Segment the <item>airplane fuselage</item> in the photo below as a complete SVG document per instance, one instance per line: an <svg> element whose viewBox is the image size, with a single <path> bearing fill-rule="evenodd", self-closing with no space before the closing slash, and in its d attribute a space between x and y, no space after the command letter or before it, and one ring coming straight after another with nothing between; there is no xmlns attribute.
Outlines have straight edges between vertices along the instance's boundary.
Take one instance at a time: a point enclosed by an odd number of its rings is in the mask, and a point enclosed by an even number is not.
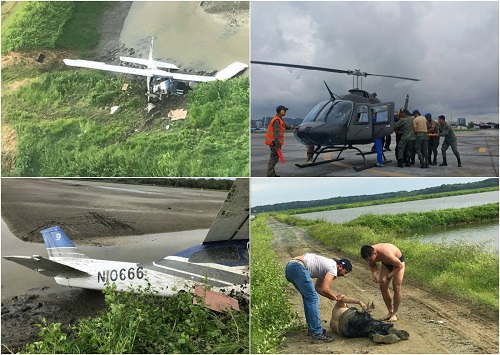
<svg viewBox="0 0 500 355"><path fill-rule="evenodd" d="M181 290L188 290L197 285L205 283L211 286L213 290L221 292L233 290L237 292L248 293L248 267L243 266L237 267L226 267L222 265L210 263L202 264L189 263L186 258L168 257L160 261L143 264L84 258L73 259L69 258L52 258L51 260L85 272L90 276L68 278L64 277L53 277L58 284L67 286L98 290L102 290L109 284L115 284L117 291L137 291L145 288L149 285L154 285L153 289L160 296L170 296Z"/></svg>

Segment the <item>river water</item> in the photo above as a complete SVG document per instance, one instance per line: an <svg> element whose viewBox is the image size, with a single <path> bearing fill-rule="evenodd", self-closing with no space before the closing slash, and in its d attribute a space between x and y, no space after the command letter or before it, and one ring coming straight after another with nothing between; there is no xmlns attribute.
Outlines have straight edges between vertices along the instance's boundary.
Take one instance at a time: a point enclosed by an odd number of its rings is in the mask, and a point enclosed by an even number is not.
<svg viewBox="0 0 500 355"><path fill-rule="evenodd" d="M220 15L206 13L201 7L199 1L134 1L122 29L120 40L126 47L135 49L137 54L131 55L147 58L149 52L151 36L155 36L154 47L154 59L172 62L182 68L189 68L198 71L207 71L220 70L235 61L249 63L249 19L248 12L238 12L234 17L224 18Z"/></svg>
<svg viewBox="0 0 500 355"><path fill-rule="evenodd" d="M496 191L482 193L431 199L388 204L362 207L338 210L299 214L296 216L310 220L319 219L324 219L329 222L340 223L346 223L364 214L372 214L376 215L387 214L394 214L410 212L424 212L434 210L438 210L450 208L462 208L486 204L499 202L499 192Z"/></svg>
<svg viewBox="0 0 500 355"><path fill-rule="evenodd" d="M153 234L139 236L113 237L112 241L116 245L100 247L81 245L77 245L78 249L91 258L130 262L148 262L161 259L167 256L201 243L208 232L208 229L169 233ZM1 263L1 296L2 300L21 294L44 291L51 292L69 289L56 283L53 278L42 275L37 272L2 258ZM47 258L47 252L43 243L35 243L23 242L12 234L2 218L1 225L1 256L25 256L40 255Z"/></svg>
<svg viewBox="0 0 500 355"><path fill-rule="evenodd" d="M362 215L367 214L379 215L384 214L394 214L410 212L422 212L452 208L462 208L492 203L496 203L500 200L498 191L482 193L414 201L346 209L339 210L318 212L303 214L298 214L299 217L312 220L317 219L324 219L329 222L340 223L346 223ZM490 250L498 251L499 239L499 227L498 223L488 223L484 224L476 224L469 226L454 227L443 230L434 230L415 234L420 241L429 243L440 242L450 243L460 241L471 243L481 243L485 249Z"/></svg>
<svg viewBox="0 0 500 355"><path fill-rule="evenodd" d="M427 243L440 243L442 242L446 244L459 242L460 243L470 243L477 244L485 250L496 251L498 254L499 246L499 227L498 223L493 223L489 224L479 224L448 228L444 230L434 231L427 231L415 234L420 242Z"/></svg>

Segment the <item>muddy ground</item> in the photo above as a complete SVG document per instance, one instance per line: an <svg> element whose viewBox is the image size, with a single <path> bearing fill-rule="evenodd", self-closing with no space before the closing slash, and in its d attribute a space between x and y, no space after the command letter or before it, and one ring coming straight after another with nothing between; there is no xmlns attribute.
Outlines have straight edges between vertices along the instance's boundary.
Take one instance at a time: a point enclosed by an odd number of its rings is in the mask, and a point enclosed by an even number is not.
<svg viewBox="0 0 500 355"><path fill-rule="evenodd" d="M63 180L53 179L17 179L3 178L2 183L2 218L7 224L12 232L21 240L41 243L42 239L39 230L58 223L77 245L114 245L114 238L122 236L169 232L209 228L226 196L226 192L185 189L105 183L100 181L84 181L72 179ZM2 300L1 319L2 323L1 332L2 352L18 351L23 344L37 340L38 329L35 325L44 317L49 321L72 325L80 318L93 315L105 306L103 295L97 291L64 288L61 292L52 292L50 288L32 290L27 295L19 295L7 300Z"/></svg>
<svg viewBox="0 0 500 355"><path fill-rule="evenodd" d="M283 353L325 354L332 353L396 353L498 353L499 349L498 343L499 333L498 314L480 314L467 303L440 297L405 279L403 285L403 299L398 314L400 319L394 324L397 328L407 330L410 334L410 339L389 345L374 344L370 339L362 338L348 339L333 333L328 329L334 302L321 296L320 310L323 326L336 340L331 343L315 343L306 334L306 330L286 334L287 340L278 352ZM320 243L307 235L302 228L286 225L270 219L269 224L274 236L274 247L283 266L293 257L309 252L337 258L344 257L341 253ZM347 277L335 279L331 287L335 293L340 293L360 299L365 302L374 301L376 308L372 314L376 319L385 316L387 311L379 290L378 286L371 281L371 275L368 267L363 260L352 260L353 270ZM301 296L291 285L288 291L294 310L298 312L306 328ZM411 267L411 260L407 260L407 267Z"/></svg>

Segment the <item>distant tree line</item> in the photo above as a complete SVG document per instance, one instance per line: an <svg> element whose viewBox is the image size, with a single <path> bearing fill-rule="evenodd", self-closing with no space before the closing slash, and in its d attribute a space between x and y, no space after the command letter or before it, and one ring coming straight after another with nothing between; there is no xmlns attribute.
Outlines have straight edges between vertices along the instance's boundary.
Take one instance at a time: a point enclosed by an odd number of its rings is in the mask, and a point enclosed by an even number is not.
<svg viewBox="0 0 500 355"><path fill-rule="evenodd" d="M234 181L235 180L223 179L203 179L181 178L99 178L99 181L127 184L161 186L170 187L193 188L200 188L218 190L229 191ZM97 179L83 179L86 180L94 181Z"/></svg>
<svg viewBox="0 0 500 355"><path fill-rule="evenodd" d="M252 208L252 212L256 213L277 211L316 207L332 205L336 205L385 199L403 197L431 194L481 188L498 186L498 179L494 178L491 178L476 182L453 184L445 184L438 186L418 190L408 191L401 190L396 192L382 193L371 195L362 195L342 197L335 197L327 199L303 201L295 201L283 203L279 203L270 205L256 206Z"/></svg>

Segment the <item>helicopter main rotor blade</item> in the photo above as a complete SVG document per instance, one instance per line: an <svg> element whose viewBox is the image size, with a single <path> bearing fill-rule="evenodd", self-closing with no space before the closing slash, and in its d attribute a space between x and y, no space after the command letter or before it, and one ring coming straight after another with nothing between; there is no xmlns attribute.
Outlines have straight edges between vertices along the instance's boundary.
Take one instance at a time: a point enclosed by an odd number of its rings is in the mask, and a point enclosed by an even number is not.
<svg viewBox="0 0 500 355"><path fill-rule="evenodd" d="M420 81L420 79L409 78L405 77L394 76L386 75L372 74L368 73L364 73L366 76L371 75L369 76L374 76L385 77L394 78L408 80L416 81Z"/></svg>
<svg viewBox="0 0 500 355"><path fill-rule="evenodd" d="M277 66L295 68L311 70L339 73L351 74L351 71L328 68L321 67L309 66L292 64L280 63L271 62L257 61L251 61L251 63L256 64L270 65Z"/></svg>
<svg viewBox="0 0 500 355"><path fill-rule="evenodd" d="M311 66L293 64L281 63L270 62L258 61L251 61L251 63L256 64L268 65L286 67L303 69L320 71L338 73L344 73L349 75L360 76L375 76L393 78L399 79L417 81L421 81L418 79L396 76L386 75L373 74L362 72L358 70L342 70L330 68Z"/></svg>

